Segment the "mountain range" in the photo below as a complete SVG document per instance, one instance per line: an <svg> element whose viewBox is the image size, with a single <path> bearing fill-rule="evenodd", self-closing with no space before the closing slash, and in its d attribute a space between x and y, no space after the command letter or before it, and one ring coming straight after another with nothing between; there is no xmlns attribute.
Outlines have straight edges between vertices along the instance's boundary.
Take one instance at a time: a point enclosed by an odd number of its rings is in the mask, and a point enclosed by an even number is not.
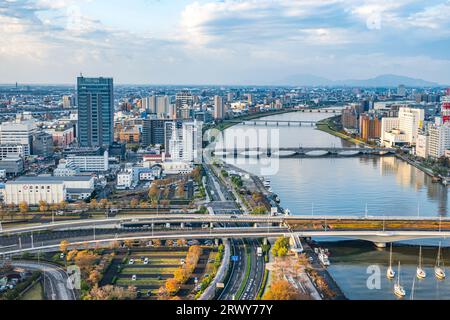
<svg viewBox="0 0 450 320"><path fill-rule="evenodd" d="M402 84L408 87L436 87L440 86L438 83L427 81L426 80L391 74L380 75L374 78L355 80L357 79L339 80L332 80L322 77L309 74L297 74L285 78L280 81L280 84L284 85L299 86L337 86L372 87L396 87Z"/></svg>

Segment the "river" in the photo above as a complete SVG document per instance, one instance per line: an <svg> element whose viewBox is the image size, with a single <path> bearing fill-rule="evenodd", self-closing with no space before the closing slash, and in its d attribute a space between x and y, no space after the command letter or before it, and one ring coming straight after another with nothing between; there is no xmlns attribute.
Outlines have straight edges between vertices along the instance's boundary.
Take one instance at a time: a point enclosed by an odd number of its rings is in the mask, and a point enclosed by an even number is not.
<svg viewBox="0 0 450 320"><path fill-rule="evenodd" d="M288 208L293 215L346 215L407 216L448 216L449 210L447 186L432 183L431 178L418 169L393 156L377 157L340 157L342 158L323 157L271 159L237 158L228 157L227 161L257 175L270 178L273 191L281 198L283 208ZM395 299L392 290L393 283L384 278L388 258L388 251L376 249L372 244L361 241L333 241L325 243L332 251L330 272L349 299ZM409 297L418 257L418 249L411 244L431 245L424 250L428 275L427 279L415 282L415 299L450 299L450 279L438 282L434 277L433 270L436 248L431 246L437 244L439 240L422 240L406 242L394 245L394 263L401 259L403 267L402 273L405 288ZM349 143L307 125L300 126L283 124L279 126L260 124L256 126L250 125L238 125L226 130L225 136L233 130L249 130L263 136L267 133L274 138L280 147L348 147ZM287 113L263 118L270 120L319 120L328 116L316 113ZM381 289L367 289L366 281L368 277L367 268L374 264L381 266ZM267 140L262 139L257 143L263 147L268 145ZM444 246L450 246L450 241L441 238ZM444 258L450 259L450 251L445 251ZM331 239L321 239L326 242Z"/></svg>

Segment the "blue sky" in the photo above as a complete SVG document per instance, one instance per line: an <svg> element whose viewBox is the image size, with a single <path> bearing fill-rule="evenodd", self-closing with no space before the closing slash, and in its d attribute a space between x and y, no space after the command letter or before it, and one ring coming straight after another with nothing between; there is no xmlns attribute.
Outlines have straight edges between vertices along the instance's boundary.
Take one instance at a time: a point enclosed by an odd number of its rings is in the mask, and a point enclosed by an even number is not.
<svg viewBox="0 0 450 320"><path fill-rule="evenodd" d="M77 74L113 76L118 83L177 84L262 84L275 83L296 74L313 74L334 80L347 79L362 79L388 73L415 77L450 85L450 1L386 0L197 0L0 0L0 83L73 83Z"/></svg>

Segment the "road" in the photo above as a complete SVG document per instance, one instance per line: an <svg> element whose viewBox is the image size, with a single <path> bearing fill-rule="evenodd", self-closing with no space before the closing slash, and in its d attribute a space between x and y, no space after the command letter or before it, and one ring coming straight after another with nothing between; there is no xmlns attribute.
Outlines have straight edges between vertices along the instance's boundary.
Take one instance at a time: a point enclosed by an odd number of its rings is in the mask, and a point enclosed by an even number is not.
<svg viewBox="0 0 450 320"><path fill-rule="evenodd" d="M38 270L43 273L44 281L44 291L48 299L55 300L76 300L76 295L73 289L69 288L68 284L68 275L61 267L50 264L41 262L21 261L16 261L12 260L12 266L21 268L32 271Z"/></svg>
<svg viewBox="0 0 450 320"><path fill-rule="evenodd" d="M238 291L244 279L247 261L244 242L242 239L232 239L231 244L233 249L232 256L238 257L237 261L232 262L231 274L227 283L226 284L224 289L218 299L221 300L235 300L235 295Z"/></svg>
<svg viewBox="0 0 450 320"><path fill-rule="evenodd" d="M265 269L265 265L264 256L257 256L257 249L260 245L259 241L255 239L248 240L248 244L250 247L250 263L251 263L249 276L240 300L255 300L262 284Z"/></svg>

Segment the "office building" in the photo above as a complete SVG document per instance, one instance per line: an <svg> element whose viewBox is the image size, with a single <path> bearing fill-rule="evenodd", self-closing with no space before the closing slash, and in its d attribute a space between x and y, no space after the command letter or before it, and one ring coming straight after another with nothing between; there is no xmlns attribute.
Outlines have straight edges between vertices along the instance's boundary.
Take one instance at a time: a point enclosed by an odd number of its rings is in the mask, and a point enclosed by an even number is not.
<svg viewBox="0 0 450 320"><path fill-rule="evenodd" d="M70 155L66 157L66 161L71 161L75 167L79 168L80 172L105 172L109 170L109 156L108 151L104 151L103 155L88 155L84 156L80 155Z"/></svg>
<svg viewBox="0 0 450 320"><path fill-rule="evenodd" d="M24 150L25 156L31 155L32 151L32 146L33 136L38 130L34 120L23 120L19 118L14 121L1 123L0 126L0 144L9 145L19 145L23 146Z"/></svg>
<svg viewBox="0 0 450 320"><path fill-rule="evenodd" d="M114 101L113 92L113 78L86 78L81 76L77 78L78 110L78 140L81 147L110 146L113 142Z"/></svg>
<svg viewBox="0 0 450 320"><path fill-rule="evenodd" d="M438 126L434 125L429 127L429 139L428 156L434 159L437 159L445 155L445 151L450 148L450 124L445 124Z"/></svg>
<svg viewBox="0 0 450 320"><path fill-rule="evenodd" d="M216 95L214 98L214 119L216 120L220 120L224 118L224 102L222 97Z"/></svg>
<svg viewBox="0 0 450 320"><path fill-rule="evenodd" d="M362 114L360 117L360 137L365 141L367 141L377 139L381 137L381 121L378 116L371 114Z"/></svg>

